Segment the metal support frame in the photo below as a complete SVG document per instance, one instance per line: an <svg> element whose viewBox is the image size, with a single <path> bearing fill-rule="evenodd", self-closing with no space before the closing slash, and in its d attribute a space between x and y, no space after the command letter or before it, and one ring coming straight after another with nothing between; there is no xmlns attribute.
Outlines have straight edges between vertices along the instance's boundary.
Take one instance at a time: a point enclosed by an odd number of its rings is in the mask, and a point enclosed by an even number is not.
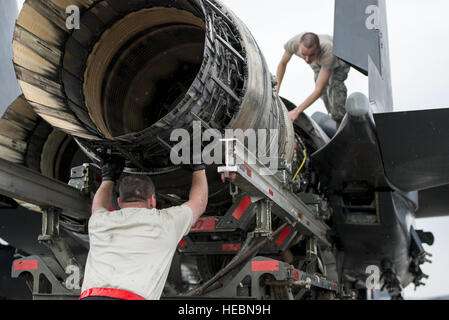
<svg viewBox="0 0 449 320"><path fill-rule="evenodd" d="M24 277L29 285L33 295L33 300L77 300L80 295L80 289L75 289L71 290L67 289L59 279L65 277L66 275L54 258L38 256L31 256L21 259L15 260L12 267L11 277L14 278Z"/></svg>
<svg viewBox="0 0 449 320"><path fill-rule="evenodd" d="M90 215L90 198L84 195L79 191L59 181L46 177L39 173L19 165L0 159L0 194L11 198L16 199L39 206L42 212L42 233L37 240L49 247L60 266L64 270L69 266L75 266L81 269L69 247L59 233L60 217L62 213L67 216L76 219L87 219ZM38 274L36 280L39 282Z"/></svg>
<svg viewBox="0 0 449 320"><path fill-rule="evenodd" d="M88 196L91 192L95 192L99 187L101 183L101 171L99 167L92 164L84 163L83 165L72 168L71 171L70 182L69 180L68 185L73 187L79 190Z"/></svg>
<svg viewBox="0 0 449 320"><path fill-rule="evenodd" d="M310 261L325 274L326 272L318 256L318 240L321 245L331 247L326 238L329 227L322 222L317 220L312 210L289 190L285 187L285 182L281 181L272 173L236 139L221 139L225 144L225 156L226 166L217 168L219 173L225 173L228 177L231 172L237 173L237 178L232 182L248 195L259 199L256 203L256 229L248 234L246 241L239 252L229 264L211 279L198 288L189 292L184 296L232 297L239 296L237 287L242 285L248 275L248 264L236 274L230 275L238 265L257 254L261 248L276 237L282 237L285 230L285 236L292 233L290 227L298 229L293 232L294 236L298 230L309 238L307 256ZM290 299L294 298L290 289L291 285L299 285L309 287L314 283L319 287L329 290L337 291L338 284L316 276L312 276L305 279L300 278L301 272L289 266L289 270L293 270L295 280L290 284L291 278L275 278L279 275L274 274L276 283L271 283L274 291ZM272 207L274 212L287 222L273 232L271 226L271 217ZM250 298L264 298L262 294L251 291ZM252 287L259 287L258 282L251 278ZM279 271L279 261L276 261L277 269L263 271ZM279 290L281 283L285 290ZM265 238L261 241L256 239Z"/></svg>
<svg viewBox="0 0 449 320"><path fill-rule="evenodd" d="M283 287L285 288L281 298L294 299L290 288L297 286L302 287L306 290L310 290L312 287L321 290L337 293L339 292L339 288L338 284L321 277L301 271L284 262L260 256L254 258L250 261L228 282L224 286L220 288L205 294L206 298L228 298L235 297L243 299L265 299L274 297L267 297L266 286L273 288L270 295L276 295L276 288ZM262 282L262 278L267 279Z"/></svg>
<svg viewBox="0 0 449 320"><path fill-rule="evenodd" d="M268 199L262 199L264 200L259 200L256 204L256 230L253 232L262 236L267 236L271 234L272 232L271 209L272 204L270 200Z"/></svg>
<svg viewBox="0 0 449 320"><path fill-rule="evenodd" d="M298 231L310 239L307 252L308 260L325 274L324 266L320 262L318 254L318 242L325 247L331 247L326 237L329 227L321 221L317 220L314 213L305 203L289 190L288 182L284 179L280 180L275 173L270 171L236 139L222 139L225 145L225 166L217 168L219 172L230 178L229 173L237 173L236 179L231 182L250 197L255 199L256 227L253 232L248 233L246 242L238 253L229 264L211 279L198 288L189 292L184 296L232 297L239 296L238 287L250 276L251 287L259 288L258 280L262 273L255 277L248 270L249 266L264 258L255 258L240 270L235 270L238 265L256 255L270 240L278 245L282 246L283 241L290 236L288 243L295 237ZM281 262L273 260L267 264L277 264L277 269L263 271L271 272L275 279L270 284L276 294L290 299L294 299L291 289L291 285L300 285L309 288L313 285L329 290L337 291L337 284L313 275L303 279L299 274L304 274L290 266L287 268L289 272L280 276L275 271L279 271L279 264L288 265ZM271 223L271 216L272 212L287 221L273 233ZM249 298L264 299L263 292L250 290ZM234 207L231 214L236 217ZM290 276L292 271L295 276Z"/></svg>
<svg viewBox="0 0 449 320"><path fill-rule="evenodd" d="M306 235L315 237L319 240L320 244L326 247L332 247L327 238L328 233L330 229L325 223L317 219L313 211L298 197L291 191L284 181L280 181L278 177L259 161L241 142L234 138L231 139L220 139L225 145L225 166L219 167L218 172L227 175L230 173L237 173L237 178L232 182L250 195L260 196L271 200L273 204L272 211L295 227L302 233Z"/></svg>
<svg viewBox="0 0 449 320"><path fill-rule="evenodd" d="M42 234L38 237L38 241L44 244L51 250L59 264L61 265L64 270L69 266L75 266L82 270L81 266L79 265L70 249L64 239L60 237L59 228L59 220L60 210L52 207L43 208L42 213Z"/></svg>
<svg viewBox="0 0 449 320"><path fill-rule="evenodd" d="M14 199L18 199L41 207L53 207L61 209L64 215L77 219L85 219L90 217L90 198L84 195L78 190L59 181L44 176L37 172L0 158L0 194Z"/></svg>
<svg viewBox="0 0 449 320"><path fill-rule="evenodd" d="M317 238L310 237L307 239L306 246L306 271L310 273L319 271L320 272L325 276L326 276L326 269L320 257L319 252L319 247L317 242Z"/></svg>
<svg viewBox="0 0 449 320"><path fill-rule="evenodd" d="M229 235L235 234L238 229L220 228L220 225L225 226L228 224L221 222L227 217L201 217L195 225L191 228L188 236L183 237L178 246L178 251L185 255L227 255L239 253L243 247L243 243L239 240L235 241L226 241L222 240L212 241L207 241L200 239L194 239L198 235L219 235L225 233ZM248 234L252 237L272 237L259 251L259 254L278 254L283 252L289 247L296 237L298 233L292 226L286 226L278 235L274 236L271 227L267 228L257 228ZM252 218L254 217L254 210L250 210L251 212L249 216ZM248 229L242 229L237 223L236 228L246 231ZM271 221L265 216L266 221ZM243 218L239 220L245 220Z"/></svg>

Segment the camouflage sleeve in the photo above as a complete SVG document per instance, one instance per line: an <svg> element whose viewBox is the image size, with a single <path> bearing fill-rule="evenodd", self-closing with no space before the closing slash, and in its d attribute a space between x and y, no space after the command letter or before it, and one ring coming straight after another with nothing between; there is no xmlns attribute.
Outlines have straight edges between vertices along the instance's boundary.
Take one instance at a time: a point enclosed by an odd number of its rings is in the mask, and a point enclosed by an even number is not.
<svg viewBox="0 0 449 320"><path fill-rule="evenodd" d="M302 34L299 34L288 41L284 46L285 51L293 55L293 54L297 54L299 50L299 43L302 36Z"/></svg>
<svg viewBox="0 0 449 320"><path fill-rule="evenodd" d="M332 70L335 68L337 59L333 54L332 51L327 51L323 56L320 62L321 62L321 67L324 69L328 70Z"/></svg>

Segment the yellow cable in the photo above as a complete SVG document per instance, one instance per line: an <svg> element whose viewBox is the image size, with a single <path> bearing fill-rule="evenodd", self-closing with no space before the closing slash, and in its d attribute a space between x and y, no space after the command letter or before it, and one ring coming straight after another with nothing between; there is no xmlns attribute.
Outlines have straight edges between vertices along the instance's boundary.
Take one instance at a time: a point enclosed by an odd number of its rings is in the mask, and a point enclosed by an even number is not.
<svg viewBox="0 0 449 320"><path fill-rule="evenodd" d="M293 178L292 181L293 182L295 181L298 175L304 166L305 163L307 158L307 151L305 148L303 151L304 158L303 161Z"/></svg>

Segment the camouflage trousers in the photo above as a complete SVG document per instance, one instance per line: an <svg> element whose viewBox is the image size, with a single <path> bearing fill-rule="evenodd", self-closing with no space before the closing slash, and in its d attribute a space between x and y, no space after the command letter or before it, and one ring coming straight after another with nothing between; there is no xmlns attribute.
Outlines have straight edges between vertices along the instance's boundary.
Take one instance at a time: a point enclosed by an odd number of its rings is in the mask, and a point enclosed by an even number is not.
<svg viewBox="0 0 449 320"><path fill-rule="evenodd" d="M337 123L341 123L342 120L346 112L345 106L347 97L347 89L344 83L348 76L350 69L350 65L338 59L336 67L332 73L328 83L321 97L323 101L328 112ZM317 79L320 71L320 69L314 67L315 79L315 83Z"/></svg>

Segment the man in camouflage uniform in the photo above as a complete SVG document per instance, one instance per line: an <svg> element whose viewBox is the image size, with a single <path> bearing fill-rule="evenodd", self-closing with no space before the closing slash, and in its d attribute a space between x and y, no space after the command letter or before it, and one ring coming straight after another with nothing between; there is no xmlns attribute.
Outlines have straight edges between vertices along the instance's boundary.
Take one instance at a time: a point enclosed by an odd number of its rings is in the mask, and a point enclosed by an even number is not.
<svg viewBox="0 0 449 320"><path fill-rule="evenodd" d="M312 94L300 105L290 112L291 121L295 121L300 114L317 100L321 97L325 105L328 112L337 123L340 124L346 112L345 106L347 95L347 89L344 83L348 76L350 66L346 63L333 55L333 40L331 36L327 35L317 35L313 33L302 33L289 40L284 46L285 52L277 70L277 75L278 83L276 89L278 93L286 70L287 65L293 55L297 55L310 65L315 74L315 79L316 87Z"/></svg>

